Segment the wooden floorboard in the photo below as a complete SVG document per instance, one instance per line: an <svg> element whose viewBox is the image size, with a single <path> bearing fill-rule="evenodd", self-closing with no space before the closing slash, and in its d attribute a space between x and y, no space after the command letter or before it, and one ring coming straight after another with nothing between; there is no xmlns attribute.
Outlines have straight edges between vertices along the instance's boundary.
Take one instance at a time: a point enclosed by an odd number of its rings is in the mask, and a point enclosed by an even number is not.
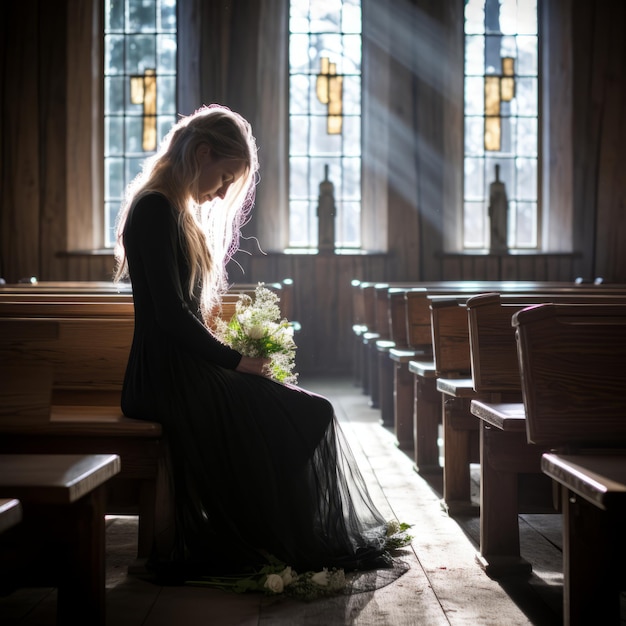
<svg viewBox="0 0 626 626"><path fill-rule="evenodd" d="M161 587L127 575L126 568L136 547L136 518L110 518L107 527L107 622L113 626L209 625L228 626L306 626L356 624L364 626L467 625L555 625L561 623L561 580L560 515L525 515L520 517L522 555L534 564L533 575L527 580L497 582L487 577L475 560L478 544L479 521L477 517L451 518L441 508L441 479L435 475L425 480L414 471L412 459L395 446L393 434L380 425L380 412L370 407L367 399L349 378L300 380L302 386L328 396L332 401L345 434L378 506L385 515L412 524L413 543L401 555L410 565L409 571L394 582L373 592L304 603L285 598L251 594L243 596L198 587ZM55 624L56 594L54 590L20 590L0 600L0 624L26 626ZM478 473L475 467L472 473L476 482ZM473 492L477 498L477 481Z"/></svg>

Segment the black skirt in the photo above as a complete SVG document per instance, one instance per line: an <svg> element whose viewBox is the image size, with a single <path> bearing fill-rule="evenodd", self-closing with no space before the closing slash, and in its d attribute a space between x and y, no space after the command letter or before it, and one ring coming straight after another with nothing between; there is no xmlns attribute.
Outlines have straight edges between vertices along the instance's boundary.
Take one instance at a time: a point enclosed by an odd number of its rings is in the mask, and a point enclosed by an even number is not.
<svg viewBox="0 0 626 626"><path fill-rule="evenodd" d="M124 411L128 416L161 421L170 448L172 487L175 506L175 536L170 554L155 554L152 565L161 572L185 577L234 572L263 563L268 553L299 571L338 567L348 570L384 567L389 563L384 548L386 522L374 505L328 399L295 386L279 384L268 379L217 366L178 347L176 343L162 334L157 342L154 337L136 346L133 357L141 363L130 364L124 392Z"/></svg>

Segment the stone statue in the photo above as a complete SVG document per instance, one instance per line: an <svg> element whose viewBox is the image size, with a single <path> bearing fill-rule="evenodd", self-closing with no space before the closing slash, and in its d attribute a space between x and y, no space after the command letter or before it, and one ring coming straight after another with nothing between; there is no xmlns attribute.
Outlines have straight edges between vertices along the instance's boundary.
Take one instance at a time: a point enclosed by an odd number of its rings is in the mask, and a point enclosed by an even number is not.
<svg viewBox="0 0 626 626"><path fill-rule="evenodd" d="M495 164L495 181L490 184L489 216L490 222L490 252L508 252L507 238L508 228L508 202L505 184L499 178L500 165Z"/></svg>
<svg viewBox="0 0 626 626"><path fill-rule="evenodd" d="M319 184L318 217L318 248L319 252L334 252L335 248L335 214L334 185L328 178L328 165L324 165L324 180Z"/></svg>

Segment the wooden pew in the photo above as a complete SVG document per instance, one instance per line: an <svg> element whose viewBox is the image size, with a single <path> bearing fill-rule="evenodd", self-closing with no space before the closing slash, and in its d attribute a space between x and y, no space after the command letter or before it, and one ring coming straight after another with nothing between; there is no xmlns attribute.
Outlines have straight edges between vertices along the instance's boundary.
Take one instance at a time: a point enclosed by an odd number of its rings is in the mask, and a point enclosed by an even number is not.
<svg viewBox="0 0 626 626"><path fill-rule="evenodd" d="M405 298L406 347L396 340L392 329L390 338L396 345L388 350L389 357L394 363L393 405L394 409L393 424L383 419L384 426L393 426L397 443L401 449L421 457L421 461L416 460L416 467L426 471L436 470L438 465L436 448L432 445L425 446L426 450L423 454L417 452L415 446L415 431L419 430L419 420L414 423L416 407L415 398L419 396L422 401L418 404L420 414L427 416L434 400L438 397L433 389L434 364L432 360L432 334L429 296L444 295L469 297L478 293L496 291L507 293L561 293L566 294L595 293L599 294L626 293L626 285L582 285L571 282L513 281L441 281L443 282L401 283L404 288L395 288L396 293L391 297L394 283L388 283L389 313L390 320L394 319L400 292ZM376 283L361 283L353 281L353 293L359 295L361 304L354 307L362 312L364 323L355 325L358 331L354 357L355 362L361 365L368 362L367 356L380 335L374 331L376 327ZM370 367L362 367L362 386L365 396L370 394ZM381 397L379 401L381 407L389 406L390 399ZM409 371L409 364L413 360L416 371ZM416 375L422 380L416 392ZM422 433L428 432L429 428L421 428Z"/></svg>
<svg viewBox="0 0 626 626"><path fill-rule="evenodd" d="M414 286L402 290L402 295L390 295L390 319L396 319L395 325L400 328L399 316L404 314L404 334L402 334L403 343L396 342L396 346L389 351L389 357L394 363L394 386L393 390L394 404L393 426L399 448L420 457L420 462L415 465L425 472L434 462L432 456L421 452L422 433L416 438L414 430L414 384L413 377L409 370L409 362L418 359L424 363L432 363L432 336L430 332L430 314L428 310L428 332L424 332L423 310L411 306L411 296L426 298L427 290L423 287ZM420 443L416 449L416 441Z"/></svg>
<svg viewBox="0 0 626 626"><path fill-rule="evenodd" d="M361 382L363 393L369 397L372 408L379 409L386 414L390 405L388 394L390 371L388 367L386 358L393 343L390 334L390 317L388 301L388 290L393 287L404 285L404 283L381 283L363 282L358 285L359 295L357 307L363 311L363 319L361 324L357 323L353 324L353 332L362 345L355 352L355 361L360 362ZM385 401L384 410L381 406L381 375L384 388ZM384 424L386 417L381 416L381 420Z"/></svg>
<svg viewBox="0 0 626 626"><path fill-rule="evenodd" d="M365 322L365 310L364 293L361 287L365 283L357 279L351 280L352 306L353 311L352 324L352 334L353 340L352 359L353 381L355 386L359 387L363 387L363 364L362 360L363 348L363 343L362 336L367 330L367 326Z"/></svg>
<svg viewBox="0 0 626 626"><path fill-rule="evenodd" d="M122 470L115 480L108 505L108 513L139 513L138 559L144 559L150 554L156 538L167 535L170 522L166 492L159 491L167 485L167 450L159 423L125 418L120 409L121 390L134 328L134 308L132 302L105 302L7 301L0 298L0 363L4 364L0 378L0 393L3 399L0 414L0 452L117 453L122 459ZM238 294L226 294L221 312L227 319L232 315Z"/></svg>
<svg viewBox="0 0 626 626"><path fill-rule="evenodd" d="M626 396L626 306L604 305L545 305L527 308L515 314L512 321L517 333L519 360L528 439L532 444L552 448L542 459L542 470L560 485L563 514L564 624L620 623L620 590L624 589L623 563L626 552Z"/></svg>
<svg viewBox="0 0 626 626"><path fill-rule="evenodd" d="M452 298L443 296L430 298L431 319L433 343L433 353L436 381L436 390L441 394L440 405L443 440L444 463L443 468L443 496L442 505L450 514L465 513L472 511L470 463L478 461L478 422L469 412L470 401L476 397L471 377L469 337L465 297ZM418 420L422 417L417 415Z"/></svg>
<svg viewBox="0 0 626 626"><path fill-rule="evenodd" d="M115 303L114 308L125 307L125 314L113 315L111 311L89 310L92 304L32 303L20 304L0 302L0 361L4 364L1 374L2 414L0 418L0 453L116 453L122 458L122 470L116 478L107 505L107 513L139 513L139 533L138 558L146 558L152 549L157 525L157 484L161 482L165 466L161 427L159 423L125 418L120 409L121 388L134 326L132 303Z"/></svg>
<svg viewBox="0 0 626 626"><path fill-rule="evenodd" d="M411 393L405 391L407 385L413 384L405 364L412 359L420 358L432 361L431 344L417 345L415 336L409 332L407 305L407 293L416 290L426 293L423 288L396 287L388 289L388 299L390 335L394 345L389 351L389 359L393 363L391 398L391 403L381 397L381 403L389 402L390 414L384 425L394 429L397 443L401 448L414 449L417 470L423 472L428 471L430 467L438 466L438 452L429 455L432 450L423 449L421 443L428 440L423 431L418 435L414 432L413 407L404 405L412 398ZM417 395L421 390L414 391L413 396ZM420 462L416 462L419 456Z"/></svg>
<svg viewBox="0 0 626 626"><path fill-rule="evenodd" d="M415 446L415 466L418 471L428 473L439 470L437 439L438 427L442 423L444 460L442 505L452 514L466 513L472 509L470 494L470 462L478 459L478 423L470 413L470 402L479 396L472 379L467 310L464 303L474 295L473 289L497 285L499 283L466 283L407 291L407 325L414 344L424 346L427 341L432 341L432 359L409 359L408 372L413 375L413 430ZM507 283L502 285L512 294L516 285ZM528 289L528 284L521 282L520 289ZM566 284L562 289L571 291L572 285ZM539 284L538 289L543 290L546 286Z"/></svg>
<svg viewBox="0 0 626 626"><path fill-rule="evenodd" d="M371 360L371 355L374 351L375 342L380 337L376 331L376 312L375 287L377 283L367 282L363 282L360 286L363 302L363 322L360 334L358 338L361 343L358 359L361 363L360 369L361 373L361 387L364 395L370 396L371 390L373 386Z"/></svg>
<svg viewBox="0 0 626 626"><path fill-rule="evenodd" d="M406 305L405 311L409 347L417 352L414 356L405 350L390 350L390 358L395 361L397 385L394 390L396 412L394 416L396 430L400 429L399 439L403 441L403 448L413 451L413 431L420 430L420 415L424 415L425 426L421 432L433 431L428 425L432 423L433 402L437 401L437 393L433 390L434 364L432 357L432 329L430 305L432 297L439 296L457 297L463 300L477 294L494 291L509 295L520 294L542 294L555 293L565 296L592 294L604 296L626 294L626 285L582 285L568 282L514 281L445 281L437 283L415 283L414 287L405 291ZM416 459L416 467L424 467L426 471L437 467L433 462L433 444L426 446L423 456L415 450L416 457L422 456L423 461ZM453 383L460 394L464 391L471 396L471 389L462 390L460 380ZM419 406L415 405L417 394L420 398ZM415 427L411 422L412 418L417 420ZM411 374L415 380L411 381Z"/></svg>
<svg viewBox="0 0 626 626"><path fill-rule="evenodd" d="M48 455L10 454L0 456L0 490L20 499L23 509L23 520L0 535L0 588L4 593L21 587L44 586L57 587L57 620L59 624L85 624L104 625L106 621L105 581L105 489L108 481L120 471L120 458L116 455Z"/></svg>
<svg viewBox="0 0 626 626"><path fill-rule="evenodd" d="M17 498L0 498L0 534L18 524L19 524L22 518L22 504Z"/></svg>
<svg viewBox="0 0 626 626"><path fill-rule="evenodd" d="M414 426L415 412L418 408L426 424L431 424L432 404L438 397L433 387L434 370L430 300L431 296L468 297L480 293L493 291L514 293L521 292L547 292L551 290L571 291L575 289L593 288L597 290L606 286L583 286L565 282L519 281L436 281L411 283L405 292L406 303L405 307L406 321L409 349L390 349L389 354L395 365L394 392L394 423L399 447L420 457L421 461L416 458L416 468L422 467L424 471L436 470L437 463L433 463L433 448L427 446L423 454L415 451L414 431L419 430L420 417ZM416 392L421 400L419 406L415 405ZM422 428L422 432L429 432L429 426Z"/></svg>
<svg viewBox="0 0 626 626"><path fill-rule="evenodd" d="M372 375L372 381L378 380L378 388L371 388L370 393L373 407L380 408L382 425L388 427L394 427L394 367L389 355L391 349L405 346L406 342L403 337L398 337L394 324L392 305L392 294L403 291L409 285L405 283L379 283L374 286L375 302L375 331L378 335L375 345L376 349L376 354L372 364L374 371ZM397 339L403 343L397 344ZM406 327L403 334L406 336Z"/></svg>
<svg viewBox="0 0 626 626"><path fill-rule="evenodd" d="M468 313L473 385L480 398L472 401L471 412L480 420L480 551L476 558L489 575L495 578L517 574L530 574L531 564L520 557L518 516L520 512L549 511L552 496L549 482L541 479L541 456L545 448L528 444L515 336L515 329L511 324L512 315L531 305L547 301L559 303L626 303L626 295L604 295L597 293L556 293L535 295L483 294L469 298L466 303Z"/></svg>
<svg viewBox="0 0 626 626"><path fill-rule="evenodd" d="M36 302L94 303L133 302L132 292L129 287L123 286L117 291L110 287L110 283L88 283L81 288L79 283L69 283L70 287L65 292L60 283L39 283L34 286L20 284L0 285L0 302L4 301L17 303ZM278 295L281 314L294 325L297 331L300 323L293 319L293 281L289 278L281 282L263 283L267 288L273 291ZM236 300L240 294L245 293L252 296L258 284L246 283L235 283L230 287L228 292L225 296L225 301L230 303ZM233 313L233 308L229 303L227 311L222 316ZM109 286L100 291L96 290L103 284Z"/></svg>

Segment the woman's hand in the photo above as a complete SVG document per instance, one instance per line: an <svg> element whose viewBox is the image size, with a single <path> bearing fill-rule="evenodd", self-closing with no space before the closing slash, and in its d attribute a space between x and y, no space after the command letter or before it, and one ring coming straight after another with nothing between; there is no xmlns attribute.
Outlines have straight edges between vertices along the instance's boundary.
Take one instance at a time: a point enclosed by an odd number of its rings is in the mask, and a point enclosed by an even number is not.
<svg viewBox="0 0 626 626"><path fill-rule="evenodd" d="M240 372L245 373L268 377L269 373L268 367L270 363L270 358L256 357L250 357L242 356L242 357L238 365L235 369Z"/></svg>

